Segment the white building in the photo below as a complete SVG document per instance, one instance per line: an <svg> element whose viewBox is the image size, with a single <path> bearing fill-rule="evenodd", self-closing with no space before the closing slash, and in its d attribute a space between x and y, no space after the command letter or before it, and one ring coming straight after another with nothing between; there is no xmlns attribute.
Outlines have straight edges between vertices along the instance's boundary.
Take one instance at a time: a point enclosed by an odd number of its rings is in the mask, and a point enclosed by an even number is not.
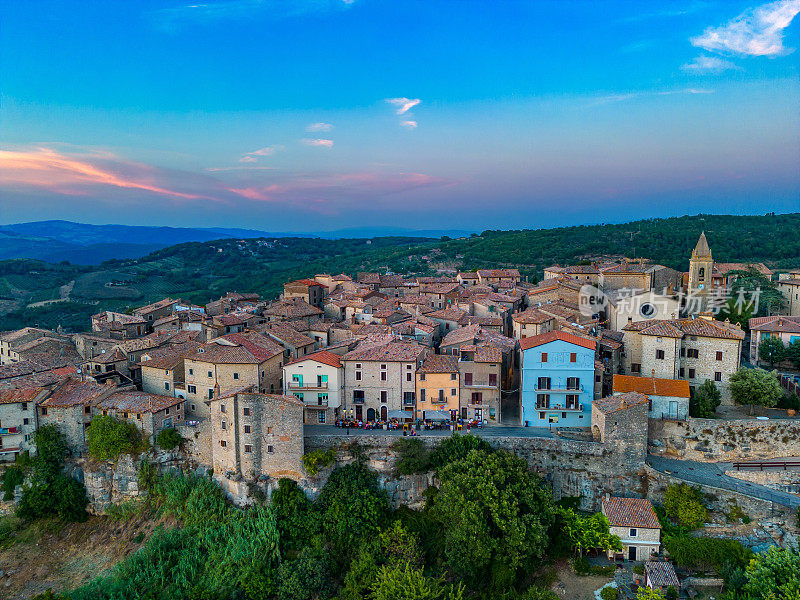
<svg viewBox="0 0 800 600"><path fill-rule="evenodd" d="M295 360L284 365L283 370L284 393L298 398L304 405L304 422L309 424L320 423L330 423L338 417L343 395L344 379L344 370L339 356L329 351L321 350Z"/></svg>

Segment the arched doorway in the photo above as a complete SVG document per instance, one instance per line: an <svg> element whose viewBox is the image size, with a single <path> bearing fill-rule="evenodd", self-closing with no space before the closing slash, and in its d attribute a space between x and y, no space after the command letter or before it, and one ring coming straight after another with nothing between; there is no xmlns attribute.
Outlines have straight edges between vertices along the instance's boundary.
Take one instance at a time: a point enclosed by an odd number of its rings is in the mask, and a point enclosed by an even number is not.
<svg viewBox="0 0 800 600"><path fill-rule="evenodd" d="M381 418L382 421L387 421L387 407L385 406L381 406L380 410Z"/></svg>
<svg viewBox="0 0 800 600"><path fill-rule="evenodd" d="M598 442L602 441L602 437L600 428L596 424L592 426L592 434L593 440Z"/></svg>
<svg viewBox="0 0 800 600"><path fill-rule="evenodd" d="M375 419L375 415L376 413L374 408L369 408L367 411L367 421L374 421Z"/></svg>

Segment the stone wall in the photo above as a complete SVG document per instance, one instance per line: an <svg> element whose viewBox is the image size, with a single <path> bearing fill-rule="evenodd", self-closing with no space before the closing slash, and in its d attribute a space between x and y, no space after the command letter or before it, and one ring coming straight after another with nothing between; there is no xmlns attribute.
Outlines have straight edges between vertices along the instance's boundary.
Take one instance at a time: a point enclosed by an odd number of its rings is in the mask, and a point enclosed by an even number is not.
<svg viewBox="0 0 800 600"><path fill-rule="evenodd" d="M726 471L727 475L741 480L764 485L773 489L795 494L800 494L800 472L796 471L738 471L733 469Z"/></svg>
<svg viewBox="0 0 800 600"><path fill-rule="evenodd" d="M691 418L685 422L675 422L656 420L651 420L649 428L650 452L688 460L720 462L792 456L800 456L800 419L784 419L764 421L756 420L730 420L696 419Z"/></svg>

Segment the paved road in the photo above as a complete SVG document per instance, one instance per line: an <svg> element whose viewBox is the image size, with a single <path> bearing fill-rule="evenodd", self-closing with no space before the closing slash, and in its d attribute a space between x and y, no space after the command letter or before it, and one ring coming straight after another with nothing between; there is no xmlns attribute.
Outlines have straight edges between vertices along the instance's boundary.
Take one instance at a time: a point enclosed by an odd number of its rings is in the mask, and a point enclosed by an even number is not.
<svg viewBox="0 0 800 600"><path fill-rule="evenodd" d="M518 427L494 425L481 428L472 428L468 432L483 437L495 437L499 436L512 437L551 438L556 437L548 428L538 427ZM311 425L305 424L305 435L347 435L347 430L330 425ZM355 436L375 435L392 436L403 436L402 430L368 430L351 428L348 435ZM421 436L435 436L439 437L452 435L454 431L442 430L422 430L416 433ZM468 433L466 428L459 433L464 434Z"/></svg>
<svg viewBox="0 0 800 600"><path fill-rule="evenodd" d="M796 509L800 506L800 496L772 489L766 486L744 481L725 475L725 471L731 469L731 463L706 463L666 458L650 455L646 461L656 470L667 473L684 480L729 490Z"/></svg>

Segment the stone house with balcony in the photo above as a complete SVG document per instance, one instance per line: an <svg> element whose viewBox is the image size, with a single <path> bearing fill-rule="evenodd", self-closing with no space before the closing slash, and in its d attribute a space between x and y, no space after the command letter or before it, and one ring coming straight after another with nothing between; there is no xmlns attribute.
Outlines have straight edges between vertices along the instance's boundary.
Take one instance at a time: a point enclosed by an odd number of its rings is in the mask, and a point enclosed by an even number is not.
<svg viewBox="0 0 800 600"><path fill-rule="evenodd" d="M465 419L475 419L493 423L501 423L501 396L503 391L512 389L511 378L503 365L514 360L509 356L514 352L489 342L478 342L480 343L463 345L458 348L459 391L460 399L460 418Z"/></svg>
<svg viewBox="0 0 800 600"><path fill-rule="evenodd" d="M439 355L431 354L426 357L416 374L416 395L417 403L414 418L425 419L427 413L434 411L444 411L450 414L451 420L456 420L460 415L460 387L458 358L451 355Z"/></svg>
<svg viewBox="0 0 800 600"><path fill-rule="evenodd" d="M416 403L416 372L426 356L432 353L430 349L411 342L396 341L377 345L366 340L342 357L341 361L344 366L345 382L343 409L347 417L364 421L387 420L390 411L409 411L409 416Z"/></svg>
<svg viewBox="0 0 800 600"><path fill-rule="evenodd" d="M744 331L734 324L718 321L711 318L700 317L692 319L679 319L635 322L623 327L625 352L623 363L624 374L648 376L665 379L682 379L688 381L691 390L708 380L712 381L720 388L723 402L730 402L729 379L739 368Z"/></svg>
<svg viewBox="0 0 800 600"><path fill-rule="evenodd" d="M85 452L87 442L86 431L92 419L94 406L118 389L113 385L101 385L94 382L75 378L67 378L53 388L46 398L40 400L37 407L38 427L50 424L56 425L62 434L69 449L73 454L81 454Z"/></svg>
<svg viewBox="0 0 800 600"><path fill-rule="evenodd" d="M766 317L756 317L749 319L750 338L749 357L751 363L756 364L763 362L759 354L759 345L765 340L771 338L780 340L785 347L792 343L800 340L800 316L768 316Z"/></svg>
<svg viewBox="0 0 800 600"><path fill-rule="evenodd" d="M108 415L120 420L124 420L136 426L144 438L150 440L162 430L166 428L175 428L183 425L185 421L185 402L183 398L150 393L134 390L119 390L95 402L95 412L104 415Z"/></svg>
<svg viewBox="0 0 800 600"><path fill-rule="evenodd" d="M37 428L37 422L36 407L38 402L42 400L50 393L48 388L40 387L27 387L23 388L0 390L0 462L14 461L19 453L32 450L35 446L33 442L33 435Z"/></svg>
<svg viewBox="0 0 800 600"><path fill-rule="evenodd" d="M646 561L659 552L661 528L656 514L649 499L625 498L607 496L603 499L601 511L609 521L610 533L619 537L623 546L623 552L608 551L609 558L613 560Z"/></svg>
<svg viewBox="0 0 800 600"><path fill-rule="evenodd" d="M690 394L689 383L684 380L643 377L615 374L613 378L613 395L625 394L631 392L638 392L648 397L648 416L654 419L687 420L689 416L689 404Z"/></svg>
<svg viewBox="0 0 800 600"><path fill-rule="evenodd" d="M263 393L283 390L282 371L286 350L274 341L259 333L239 333L220 337L198 348L186 357L184 366L187 404L186 411L187 417L208 417L208 409L206 402L219 394L251 386Z"/></svg>
<svg viewBox="0 0 800 600"><path fill-rule="evenodd" d="M303 428L304 406L295 396L240 392L224 395L210 399L212 465L215 479L227 488L227 482L242 477L251 482L287 477L297 481L303 478L304 432Z"/></svg>
<svg viewBox="0 0 800 600"><path fill-rule="evenodd" d="M522 422L532 426L571 427L589 427L591 419L591 406L595 393L595 364L596 340L561 331L552 331L520 340L522 381L521 386Z"/></svg>
<svg viewBox="0 0 800 600"><path fill-rule="evenodd" d="M286 363L283 368L284 395L293 395L305 404L303 422L311 424L331 424L339 417L344 393L344 369L339 355L324 350L320 350Z"/></svg>

